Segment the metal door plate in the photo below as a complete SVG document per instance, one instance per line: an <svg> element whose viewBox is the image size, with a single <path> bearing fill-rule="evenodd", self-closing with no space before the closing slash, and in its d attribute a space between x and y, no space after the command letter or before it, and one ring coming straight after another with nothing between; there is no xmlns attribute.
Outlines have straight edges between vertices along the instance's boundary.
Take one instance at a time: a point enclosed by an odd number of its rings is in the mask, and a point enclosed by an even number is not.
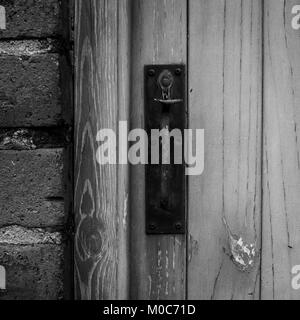
<svg viewBox="0 0 300 320"><path fill-rule="evenodd" d="M149 163L146 167L146 234L184 234L186 229L185 206L185 190L186 186L184 158L184 130L186 127L185 86L186 82L184 65L147 65L144 70L145 74L145 126L148 136L149 143L148 150ZM181 130L182 142L182 164L174 164L174 145L171 141L171 164L162 164L161 155L159 159L159 164L151 164L151 129L162 129L168 127L170 131L177 129Z"/></svg>

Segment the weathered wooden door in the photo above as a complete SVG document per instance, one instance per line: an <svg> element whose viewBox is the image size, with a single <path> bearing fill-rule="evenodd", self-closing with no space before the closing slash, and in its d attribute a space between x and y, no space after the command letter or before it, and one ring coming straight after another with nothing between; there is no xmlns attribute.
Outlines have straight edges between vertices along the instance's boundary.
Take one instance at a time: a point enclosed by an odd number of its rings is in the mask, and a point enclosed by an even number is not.
<svg viewBox="0 0 300 320"><path fill-rule="evenodd" d="M76 0L76 19L75 202L76 233L75 238L75 290L77 299L300 299L300 293L292 285L295 267L300 264L300 128L300 31L297 27L298 0L80 0ZM97 131L104 127L118 130L118 122L122 120L130 122L129 129L144 128L144 67L148 64L185 64L187 69L187 104L189 129L205 129L205 166L203 175L188 177L186 199L187 231L185 235L145 235L145 165L111 165L99 166L96 161ZM231 260L228 236L222 220L225 216L233 233L254 244L260 253L253 267L246 272L239 269Z"/></svg>

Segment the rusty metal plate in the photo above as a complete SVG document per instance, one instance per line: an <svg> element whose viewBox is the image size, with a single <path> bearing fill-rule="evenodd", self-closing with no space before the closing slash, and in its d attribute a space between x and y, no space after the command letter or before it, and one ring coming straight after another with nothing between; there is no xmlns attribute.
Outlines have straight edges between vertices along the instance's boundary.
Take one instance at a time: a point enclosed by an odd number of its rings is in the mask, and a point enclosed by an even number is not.
<svg viewBox="0 0 300 320"><path fill-rule="evenodd" d="M185 194L186 184L184 158L184 131L187 122L186 117L186 105L185 88L186 84L185 65L147 65L144 70L145 74L145 126L148 136L148 165L146 165L146 233L150 235L153 234L184 234L186 230L185 205ZM167 128L158 144L157 139L151 139L152 129L162 130ZM170 138L166 132L172 132L173 129L177 129L175 137L170 139L170 153L163 147ZM179 153L181 153L181 162L177 160L180 158ZM156 152L159 148L159 158ZM170 155L170 162L168 162L168 155ZM175 153L177 157L175 162L174 159ZM180 142L179 133L182 137ZM157 142L153 145L153 140ZM153 162L153 158L157 160Z"/></svg>

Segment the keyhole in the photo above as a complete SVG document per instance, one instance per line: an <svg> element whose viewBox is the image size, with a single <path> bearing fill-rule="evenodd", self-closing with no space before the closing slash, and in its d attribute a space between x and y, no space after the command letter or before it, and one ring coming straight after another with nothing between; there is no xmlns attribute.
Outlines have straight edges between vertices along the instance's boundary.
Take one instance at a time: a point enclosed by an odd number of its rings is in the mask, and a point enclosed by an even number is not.
<svg viewBox="0 0 300 320"><path fill-rule="evenodd" d="M171 78L167 76L164 76L161 80L161 85L166 88L169 88L172 83Z"/></svg>
<svg viewBox="0 0 300 320"><path fill-rule="evenodd" d="M162 96L163 100L166 100L170 99L170 90L173 84L174 80L172 73L168 70L163 70L158 79L158 83L162 90Z"/></svg>

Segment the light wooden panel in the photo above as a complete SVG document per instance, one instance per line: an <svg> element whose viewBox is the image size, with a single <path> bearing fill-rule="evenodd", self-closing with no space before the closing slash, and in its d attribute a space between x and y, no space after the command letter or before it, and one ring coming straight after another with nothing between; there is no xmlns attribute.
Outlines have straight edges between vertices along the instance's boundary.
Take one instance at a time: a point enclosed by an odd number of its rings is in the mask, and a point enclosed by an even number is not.
<svg viewBox="0 0 300 320"><path fill-rule="evenodd" d="M292 267L300 264L300 182L300 56L300 31L292 29L291 22L294 15L291 14L293 5L300 4L299 1L265 0L264 17L264 62L264 178L263 189L264 193L263 210L263 240L262 263L262 299L300 299L300 291L293 290L291 285L292 279Z"/></svg>
<svg viewBox="0 0 300 320"><path fill-rule="evenodd" d="M129 84L130 70L129 66L130 0L76 0L76 97L75 120L75 220L76 225L75 244L75 293L77 299L128 299L128 283L129 279L128 264L128 168L124 166L109 165L99 166L96 161L96 150L99 145L96 141L97 131L104 128L109 128L118 133L118 121L128 119L129 101Z"/></svg>
<svg viewBox="0 0 300 320"><path fill-rule="evenodd" d="M132 211L131 236L131 297L135 299L179 299L185 297L185 279L186 275L185 260L185 249L186 245L185 236L146 236L145 231L145 166L132 166L131 183L131 207ZM132 76L132 108L131 114L132 128L144 128L144 105L143 70L145 64L155 64L186 63L187 33L187 1L179 0L134 0L133 5Z"/></svg>
<svg viewBox="0 0 300 320"><path fill-rule="evenodd" d="M248 273L239 271L230 259L226 231L222 223L222 215L225 214L233 233L240 234L249 242L257 242L258 249L260 245L261 215L261 135L262 97L261 93L262 81L262 1L258 0L200 0L190 0L189 17L189 92L190 128L205 129L205 167L203 176L189 177L189 222L188 265L188 299L259 299L259 285L260 281L259 260L253 272Z"/></svg>

